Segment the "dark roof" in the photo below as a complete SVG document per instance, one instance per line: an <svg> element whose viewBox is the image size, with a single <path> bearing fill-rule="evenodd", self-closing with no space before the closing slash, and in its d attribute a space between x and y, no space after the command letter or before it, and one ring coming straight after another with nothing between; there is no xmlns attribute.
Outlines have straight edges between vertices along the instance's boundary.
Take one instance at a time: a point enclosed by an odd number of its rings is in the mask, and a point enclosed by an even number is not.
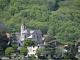
<svg viewBox="0 0 80 60"><path fill-rule="evenodd" d="M52 40L48 42L51 43L56 43L56 45L63 45L63 44L55 40Z"/></svg>

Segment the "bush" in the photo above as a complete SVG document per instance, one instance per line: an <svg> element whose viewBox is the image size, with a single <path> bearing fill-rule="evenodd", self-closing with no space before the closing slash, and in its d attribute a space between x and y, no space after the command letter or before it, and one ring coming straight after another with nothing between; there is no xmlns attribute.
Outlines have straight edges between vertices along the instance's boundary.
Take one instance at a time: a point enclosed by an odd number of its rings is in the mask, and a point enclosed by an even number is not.
<svg viewBox="0 0 80 60"><path fill-rule="evenodd" d="M8 47L5 51L5 55L12 55L10 54L14 52L14 49L11 47Z"/></svg>
<svg viewBox="0 0 80 60"><path fill-rule="evenodd" d="M2 60L1 57L0 60Z"/></svg>
<svg viewBox="0 0 80 60"><path fill-rule="evenodd" d="M20 54L25 55L23 56L27 55L28 51L28 49L24 47L22 47L20 51Z"/></svg>

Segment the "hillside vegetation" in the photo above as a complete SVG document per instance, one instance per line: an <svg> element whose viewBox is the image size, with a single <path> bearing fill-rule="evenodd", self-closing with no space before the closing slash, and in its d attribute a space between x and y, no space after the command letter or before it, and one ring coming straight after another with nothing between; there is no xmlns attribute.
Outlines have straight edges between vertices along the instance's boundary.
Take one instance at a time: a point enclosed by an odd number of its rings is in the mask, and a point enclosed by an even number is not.
<svg viewBox="0 0 80 60"><path fill-rule="evenodd" d="M80 0L0 0L0 21L2 21L13 29L17 29L15 30L19 32L20 30L21 20L25 20L26 26L27 24L27 29L39 29L41 30L43 34L47 34L49 35L48 39L51 40L54 38L56 38L58 41L63 42L73 42L77 41L80 37Z"/></svg>

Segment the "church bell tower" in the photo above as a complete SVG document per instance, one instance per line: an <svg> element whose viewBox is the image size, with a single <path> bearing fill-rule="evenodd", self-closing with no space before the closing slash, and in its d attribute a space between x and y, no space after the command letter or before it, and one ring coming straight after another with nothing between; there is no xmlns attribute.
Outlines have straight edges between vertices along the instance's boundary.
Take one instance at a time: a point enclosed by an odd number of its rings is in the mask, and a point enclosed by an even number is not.
<svg viewBox="0 0 80 60"><path fill-rule="evenodd" d="M22 20L21 27L21 35L20 40L23 41L24 41L24 31L26 30L26 26L24 22L24 20Z"/></svg>

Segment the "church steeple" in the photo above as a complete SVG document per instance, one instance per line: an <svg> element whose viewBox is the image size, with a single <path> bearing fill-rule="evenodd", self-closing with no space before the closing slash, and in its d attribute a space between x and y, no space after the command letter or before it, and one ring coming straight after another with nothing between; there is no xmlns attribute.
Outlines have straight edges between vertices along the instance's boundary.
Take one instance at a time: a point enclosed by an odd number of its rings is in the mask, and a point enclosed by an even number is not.
<svg viewBox="0 0 80 60"><path fill-rule="evenodd" d="M26 27L24 20L22 20L21 23L21 27L20 40L21 42L25 42L23 41L27 38L29 38L39 42L40 44L42 41L42 34L40 30L27 30Z"/></svg>
<svg viewBox="0 0 80 60"><path fill-rule="evenodd" d="M26 26L24 22L24 20L22 20L22 22L21 26L23 30L26 30Z"/></svg>
<svg viewBox="0 0 80 60"><path fill-rule="evenodd" d="M25 26L24 20L22 20L21 25L21 41L25 40L24 39L24 33L26 29L26 24Z"/></svg>

